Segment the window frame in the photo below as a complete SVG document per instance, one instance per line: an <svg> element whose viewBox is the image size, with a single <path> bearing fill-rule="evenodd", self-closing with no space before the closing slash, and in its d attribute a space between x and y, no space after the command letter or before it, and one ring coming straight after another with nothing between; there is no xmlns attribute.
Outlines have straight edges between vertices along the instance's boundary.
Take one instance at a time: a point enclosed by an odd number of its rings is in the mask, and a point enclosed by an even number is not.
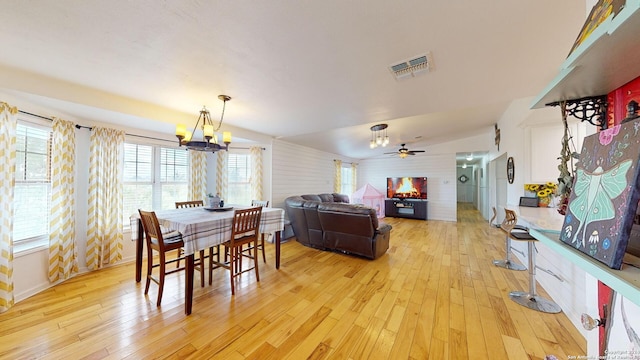
<svg viewBox="0 0 640 360"><path fill-rule="evenodd" d="M123 180L123 193L125 185L138 185L151 187L151 210L156 211L162 209L162 193L164 185L178 185L183 184L186 189L185 199L188 195L188 189L190 182L190 167L189 158L188 153L184 164L186 173L184 181L169 181L162 181L162 149L176 151L188 151L186 149L174 146L169 146L164 142L141 141L134 139L125 139L125 145L147 146L151 148L151 159L150 163L151 171L149 181L129 181ZM123 230L130 230L130 221L127 220L132 214L127 213L127 208L123 200ZM123 152L123 169L125 164L125 155Z"/></svg>
<svg viewBox="0 0 640 360"><path fill-rule="evenodd" d="M343 163L341 167L341 177L340 192L347 195L351 196L353 191L352 192L353 186L353 180L352 167L350 163L348 164ZM345 182L345 178L348 178L350 180L347 182ZM348 175L345 177L345 173ZM345 188L349 188L346 190L345 192Z"/></svg>
<svg viewBox="0 0 640 360"><path fill-rule="evenodd" d="M227 164L226 168L227 184L227 199L223 199L225 203L234 204L239 204L250 205L252 200L251 180L253 175L252 168L251 155L249 151L236 151L227 153ZM241 156L246 158L247 180L246 182L232 182L229 176L232 172L230 167L231 163L231 155L236 157ZM229 196L232 192L232 184L242 185L246 186L246 196L239 197L233 198L229 198ZM242 201L240 200L247 200L246 203Z"/></svg>
<svg viewBox="0 0 640 360"><path fill-rule="evenodd" d="M14 255L17 253L23 253L38 248L48 246L50 233L50 214L52 183L51 175L52 173L52 157L53 135L53 128L52 123L28 114L19 113L17 120L16 135L16 142L17 144L17 132L19 126L37 129L48 132L48 136L46 148L47 149L46 174L47 180L39 180L19 179L18 162L18 154L20 151L16 144L15 152L15 165L16 165L14 185L14 208L12 238L14 249ZM16 210L17 202L15 196L18 185L23 184L46 184L47 191L46 222L46 232L38 235L18 239L15 237L16 217ZM24 156L26 161L28 151L26 151ZM25 137L25 147L27 143Z"/></svg>

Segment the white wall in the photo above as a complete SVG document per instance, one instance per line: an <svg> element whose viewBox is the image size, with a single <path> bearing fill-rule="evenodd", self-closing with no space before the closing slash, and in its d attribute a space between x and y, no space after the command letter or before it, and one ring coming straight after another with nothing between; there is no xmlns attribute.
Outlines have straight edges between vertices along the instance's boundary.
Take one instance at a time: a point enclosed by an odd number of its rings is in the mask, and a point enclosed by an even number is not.
<svg viewBox="0 0 640 360"><path fill-rule="evenodd" d="M435 145L428 145L412 144L417 148L426 149L426 153L408 157L404 159L386 156L380 158L361 160L358 173L358 187L363 186L367 182L380 189L386 189L386 177L413 176L428 177L428 220L457 221L457 191L456 152L473 152L488 151L492 141L492 128L487 128L483 134ZM468 175L471 179L473 175Z"/></svg>
<svg viewBox="0 0 640 360"><path fill-rule="evenodd" d="M362 161L359 168L358 187L362 186L367 182L379 189L386 190L386 177L427 177L427 191L428 205L427 212L429 220L437 220L456 221L456 191L455 154L444 154L440 155L419 155L408 157L404 159L392 157Z"/></svg>
<svg viewBox="0 0 640 360"><path fill-rule="evenodd" d="M333 193L335 168L334 159L342 160L344 162L352 162L352 159L306 147L274 139L273 145L272 166L272 203L274 207L284 208L284 201L287 197L295 195L329 193ZM361 178L360 171L357 178Z"/></svg>

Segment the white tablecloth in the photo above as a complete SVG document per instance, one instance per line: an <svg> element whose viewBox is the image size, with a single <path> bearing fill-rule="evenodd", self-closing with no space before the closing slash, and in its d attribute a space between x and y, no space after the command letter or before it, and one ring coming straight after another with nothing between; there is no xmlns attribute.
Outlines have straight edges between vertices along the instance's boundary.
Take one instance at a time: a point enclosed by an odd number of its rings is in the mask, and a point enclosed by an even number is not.
<svg viewBox="0 0 640 360"><path fill-rule="evenodd" d="M156 215L161 226L169 230L178 230L183 236L185 254L189 255L194 253L222 243L230 239L233 215L234 211L211 211L201 207L174 209L156 211ZM284 210L279 208L263 208L260 226L260 233L269 233L284 230ZM136 213L131 218L132 239L137 239L137 233L139 218ZM234 209L249 208L234 206Z"/></svg>

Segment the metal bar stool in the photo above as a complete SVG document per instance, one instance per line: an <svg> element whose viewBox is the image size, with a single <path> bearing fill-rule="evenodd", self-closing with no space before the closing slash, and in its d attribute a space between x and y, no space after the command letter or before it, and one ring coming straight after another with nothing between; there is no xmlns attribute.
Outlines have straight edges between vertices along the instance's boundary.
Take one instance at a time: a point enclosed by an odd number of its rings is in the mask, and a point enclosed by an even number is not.
<svg viewBox="0 0 640 360"><path fill-rule="evenodd" d="M493 260L493 264L496 266L501 267L512 270L523 271L527 269L522 265L511 262L511 239L512 239L511 235L517 233L524 233L528 235L527 229L521 225L517 225L517 218L514 212L505 208L505 217L503 221L500 226L500 229L504 231L506 235L505 244L506 242L506 250L505 248L506 256L505 260Z"/></svg>
<svg viewBox="0 0 640 360"><path fill-rule="evenodd" d="M534 310L546 313L558 313L562 311L559 305L552 301L539 296L536 291L536 266L535 257L536 253L535 244L537 240L526 231L514 231L507 234L514 240L528 242L528 261L529 283L529 292L519 291L512 291L509 295L510 299L519 304ZM517 223L517 218L514 211L505 209L507 217L513 217Z"/></svg>

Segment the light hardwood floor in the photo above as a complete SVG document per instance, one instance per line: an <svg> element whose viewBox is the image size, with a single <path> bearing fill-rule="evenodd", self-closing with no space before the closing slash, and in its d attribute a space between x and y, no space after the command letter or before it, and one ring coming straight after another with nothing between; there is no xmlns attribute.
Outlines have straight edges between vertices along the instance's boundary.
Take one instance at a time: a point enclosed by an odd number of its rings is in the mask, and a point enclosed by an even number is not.
<svg viewBox="0 0 640 360"><path fill-rule="evenodd" d="M275 271L272 245L267 244L267 266L261 266L259 284L252 273L244 275L235 297L231 297L227 272L214 272L214 285L195 289L193 315L185 316L183 310L183 274L169 276L161 308L155 306L156 286L152 285L148 298L143 295L144 283L135 283L133 263L82 275L21 302L0 316L0 359L136 359L159 358L192 359L367 359L542 359L550 353L561 359L587 353L585 340L564 314L544 314L522 307L509 300L508 291L527 288L527 274L494 267L490 262L495 258L503 258L504 237L500 230L491 227L469 205L459 205L458 222L384 219L393 225L390 249L386 255L375 261L307 248L292 240L282 245L282 268Z"/></svg>

